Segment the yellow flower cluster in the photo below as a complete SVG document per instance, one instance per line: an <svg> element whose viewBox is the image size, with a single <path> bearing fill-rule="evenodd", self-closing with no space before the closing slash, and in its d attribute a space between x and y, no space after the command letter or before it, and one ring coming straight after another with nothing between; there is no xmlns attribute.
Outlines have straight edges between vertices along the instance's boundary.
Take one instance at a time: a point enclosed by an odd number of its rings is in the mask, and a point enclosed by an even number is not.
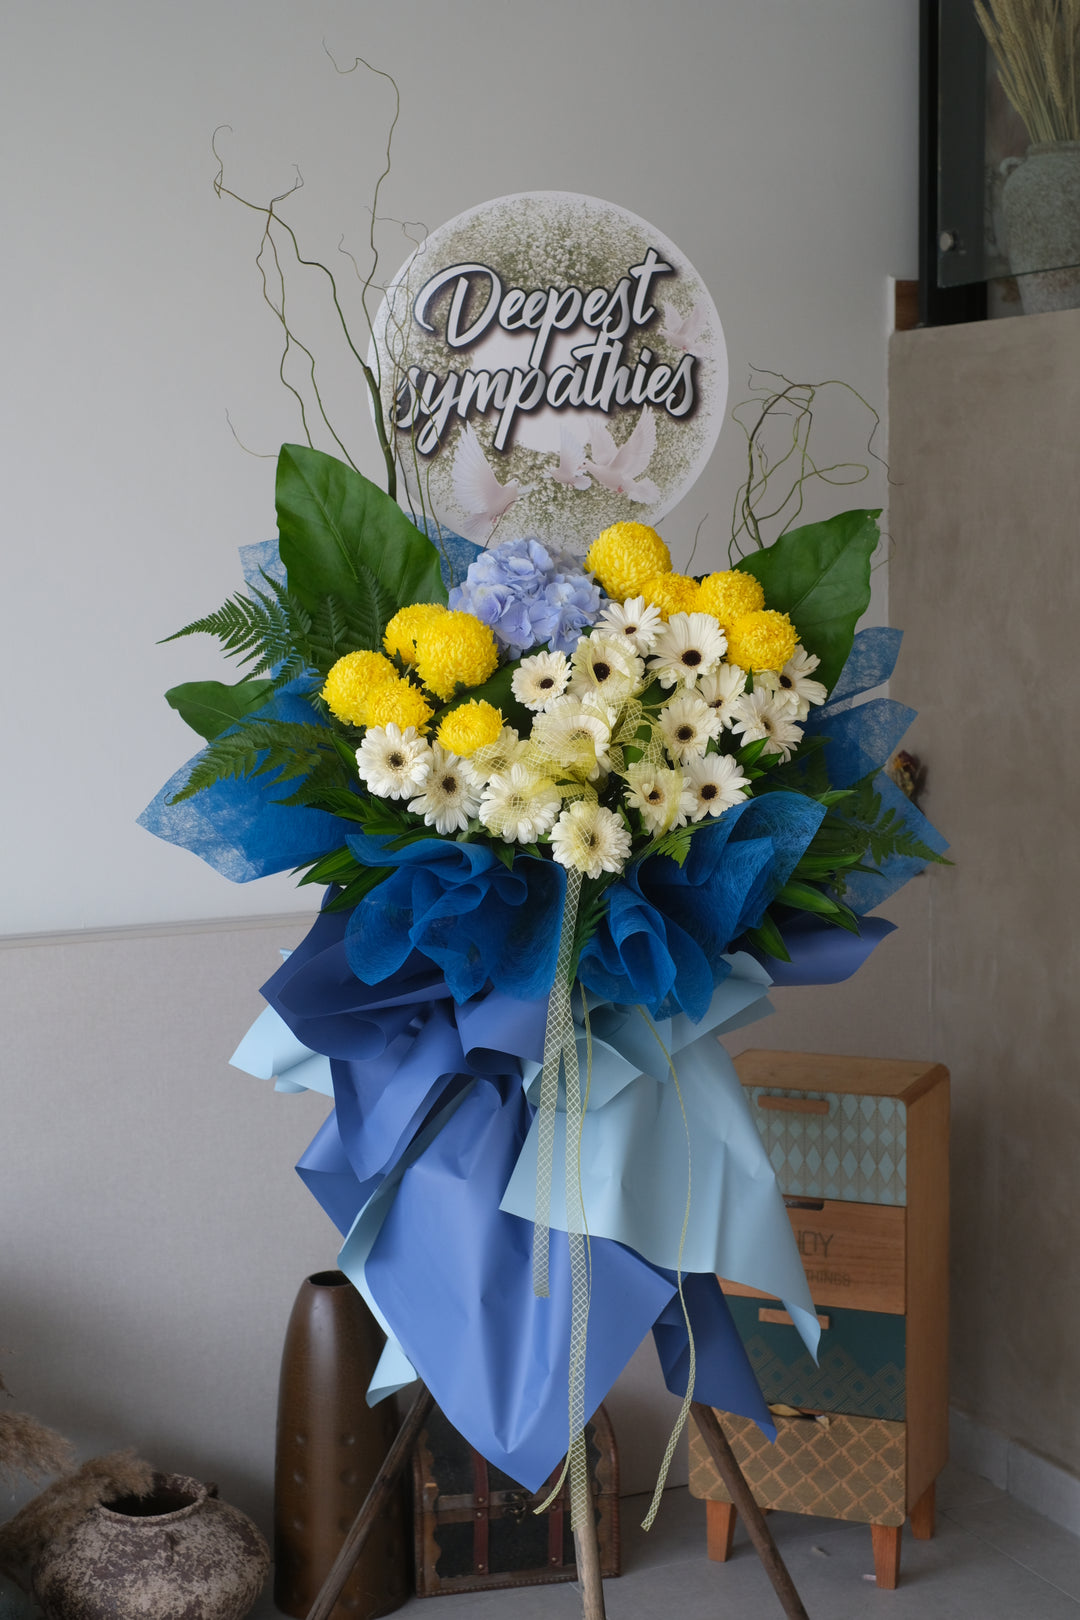
<svg viewBox="0 0 1080 1620"><path fill-rule="evenodd" d="M699 589L697 582L689 576L667 571L654 574L640 584L636 593L642 595L646 603L658 607L665 620L675 613L698 611Z"/></svg>
<svg viewBox="0 0 1080 1620"><path fill-rule="evenodd" d="M702 580L698 589L697 609L712 614L726 632L741 616L765 608L764 591L759 581L752 575L742 570L732 569L708 575Z"/></svg>
<svg viewBox="0 0 1080 1620"><path fill-rule="evenodd" d="M436 603L417 603L402 608L391 618L384 635L384 647L390 656L398 656L404 664L411 666L417 663L416 640L418 635L435 620L447 611L443 605Z"/></svg>
<svg viewBox="0 0 1080 1620"><path fill-rule="evenodd" d="M496 670L498 663L497 645L492 630L480 620L467 612L447 610L417 626L415 637L416 669L424 685L443 701L450 700L458 685L469 688L479 686Z"/></svg>
<svg viewBox="0 0 1080 1620"><path fill-rule="evenodd" d="M653 527L625 520L604 530L592 544L585 558L586 568L594 574L609 597L620 602L639 594L645 581L654 575L671 572L671 558L667 546Z"/></svg>
<svg viewBox="0 0 1080 1620"><path fill-rule="evenodd" d="M397 670L383 654L373 651L355 651L337 660L329 672L321 694L331 711L338 719L355 726L369 725L368 706L373 693L382 685L399 680Z"/></svg>
<svg viewBox="0 0 1080 1620"><path fill-rule="evenodd" d="M782 670L794 653L798 642L797 632L788 615L774 610L755 610L740 616L728 630L727 656L729 661L748 671Z"/></svg>
<svg viewBox="0 0 1080 1620"><path fill-rule="evenodd" d="M449 611L439 604L418 603L397 611L384 634L385 650L408 668L413 667L426 688L444 702L452 698L458 686L476 687L496 671L498 660L494 634L470 613ZM433 715L433 706L418 685L381 652L361 650L344 655L329 670L321 694L335 718L355 727L413 726L422 735ZM471 711L485 711L482 723L473 715L473 728L479 727L472 748L487 745L500 735L502 716L488 704L469 704ZM460 756L473 749L447 743ZM468 735L464 719L456 723L463 738ZM498 718L493 730L491 716Z"/></svg>
<svg viewBox="0 0 1080 1620"><path fill-rule="evenodd" d="M504 722L502 712L484 700L470 700L456 707L441 723L438 729L438 740L446 750L463 758L471 757L478 749L494 744L501 735Z"/></svg>
<svg viewBox="0 0 1080 1620"><path fill-rule="evenodd" d="M403 731L412 725L419 734L425 731L433 713L432 708L418 687L407 679L396 677L393 681L382 684L373 691L367 703L365 725L383 727L393 723Z"/></svg>

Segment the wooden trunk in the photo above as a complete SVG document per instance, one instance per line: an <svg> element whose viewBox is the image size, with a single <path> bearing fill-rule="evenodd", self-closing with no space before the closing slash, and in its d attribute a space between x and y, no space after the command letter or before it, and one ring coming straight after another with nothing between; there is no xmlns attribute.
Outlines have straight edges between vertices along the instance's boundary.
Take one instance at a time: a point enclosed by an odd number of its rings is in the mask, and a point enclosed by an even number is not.
<svg viewBox="0 0 1080 1620"><path fill-rule="evenodd" d="M566 1484L550 1510L539 1515L534 1511L548 1496L559 1470L535 1493L530 1493L473 1450L436 1407L419 1438L413 1457L416 1582L417 1595L428 1596L575 1580L577 1572ZM620 1574L619 1499L618 1462L613 1429L602 1406L585 1428L603 1577Z"/></svg>

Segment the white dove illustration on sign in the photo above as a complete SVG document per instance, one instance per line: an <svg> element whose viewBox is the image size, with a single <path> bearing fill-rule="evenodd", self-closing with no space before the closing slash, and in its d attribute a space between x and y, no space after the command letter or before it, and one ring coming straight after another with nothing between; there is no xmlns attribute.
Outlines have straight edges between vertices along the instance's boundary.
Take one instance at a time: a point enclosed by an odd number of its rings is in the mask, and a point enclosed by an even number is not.
<svg viewBox="0 0 1080 1620"><path fill-rule="evenodd" d="M603 487L626 496L636 503L649 504L660 499L660 490L654 481L640 477L649 464L656 446L656 424L650 409L646 405L635 428L622 446L617 446L608 428L599 421L590 425L589 446L592 458L585 460L584 467Z"/></svg>
<svg viewBox="0 0 1080 1620"><path fill-rule="evenodd" d="M499 522L520 496L532 488L513 479L500 483L486 457L471 422L462 429L455 451L452 472L452 486L456 501L466 515L465 521L459 524L461 535L479 545L487 545Z"/></svg>
<svg viewBox="0 0 1080 1620"><path fill-rule="evenodd" d="M708 357L712 351L711 346L701 342L701 336L707 317L707 307L700 300L694 306L689 316L684 319L670 304L663 305L664 315L662 335L673 347L683 352L702 358Z"/></svg>
<svg viewBox="0 0 1080 1620"><path fill-rule="evenodd" d="M581 490L591 488L591 479L584 474L585 451L585 443L572 432L567 426L563 425L560 430L560 447L558 467L546 470L546 476L558 483Z"/></svg>

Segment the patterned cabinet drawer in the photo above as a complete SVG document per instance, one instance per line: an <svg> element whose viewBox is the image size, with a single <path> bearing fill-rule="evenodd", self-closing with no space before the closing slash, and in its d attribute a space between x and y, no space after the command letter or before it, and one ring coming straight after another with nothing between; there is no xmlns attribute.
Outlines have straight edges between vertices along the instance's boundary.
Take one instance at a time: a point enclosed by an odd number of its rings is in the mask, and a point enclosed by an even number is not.
<svg viewBox="0 0 1080 1620"><path fill-rule="evenodd" d="M786 1314L766 1299L735 1297L727 1301L766 1401L819 1412L842 1413L900 1422L905 1419L905 1320L900 1315L833 1309L821 1314L822 1329L817 1366Z"/></svg>
<svg viewBox="0 0 1080 1620"><path fill-rule="evenodd" d="M725 1432L756 1499L764 1507L886 1526L902 1526L906 1511L905 1425L857 1417L833 1417L818 1421L811 1419L777 1419L777 1444L771 1444L751 1420L722 1414ZM695 1424L690 1425L690 1490L693 1495L715 1501L731 1501Z"/></svg>
<svg viewBox="0 0 1080 1620"><path fill-rule="evenodd" d="M792 1228L803 1263L811 1293L818 1305L838 1306L849 1311L904 1313L906 1302L906 1213L902 1207L785 1196ZM747 1296L753 1291L740 1284L724 1281L725 1293Z"/></svg>
<svg viewBox="0 0 1080 1620"><path fill-rule="evenodd" d="M897 1097L844 1095L755 1085L746 1087L754 1117L780 1184L786 1193L807 1197L901 1206L907 1202L906 1108Z"/></svg>

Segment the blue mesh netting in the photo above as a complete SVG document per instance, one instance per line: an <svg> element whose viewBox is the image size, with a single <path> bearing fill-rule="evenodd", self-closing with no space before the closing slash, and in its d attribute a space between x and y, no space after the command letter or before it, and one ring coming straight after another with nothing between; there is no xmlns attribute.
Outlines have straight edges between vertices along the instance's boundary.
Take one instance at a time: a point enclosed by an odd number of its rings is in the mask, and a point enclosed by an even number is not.
<svg viewBox="0 0 1080 1620"><path fill-rule="evenodd" d="M137 819L149 832L194 853L231 881L245 882L306 863L343 844L345 833L351 825L321 811L275 803L275 796L288 797L293 784L285 784L275 791L265 777L229 779L209 787L177 805L169 802L187 780L198 755L173 775ZM321 724L318 717L297 689L301 683L291 683L251 718L269 717L298 723Z"/></svg>
<svg viewBox="0 0 1080 1620"><path fill-rule="evenodd" d="M416 948L441 967L456 1001L464 1001L490 981L498 990L527 1000L547 994L553 982L566 882L565 870L553 861L518 855L512 873L487 846L431 837L394 852L384 839L356 833L346 840L357 859L368 865L397 868L352 913L346 933L348 962L361 981L375 985L396 971Z"/></svg>
<svg viewBox="0 0 1080 1620"><path fill-rule="evenodd" d="M827 707L835 714L841 704L847 705L855 697L889 680L897 661L903 632L889 627L875 627L857 632L851 651L829 698Z"/></svg>

